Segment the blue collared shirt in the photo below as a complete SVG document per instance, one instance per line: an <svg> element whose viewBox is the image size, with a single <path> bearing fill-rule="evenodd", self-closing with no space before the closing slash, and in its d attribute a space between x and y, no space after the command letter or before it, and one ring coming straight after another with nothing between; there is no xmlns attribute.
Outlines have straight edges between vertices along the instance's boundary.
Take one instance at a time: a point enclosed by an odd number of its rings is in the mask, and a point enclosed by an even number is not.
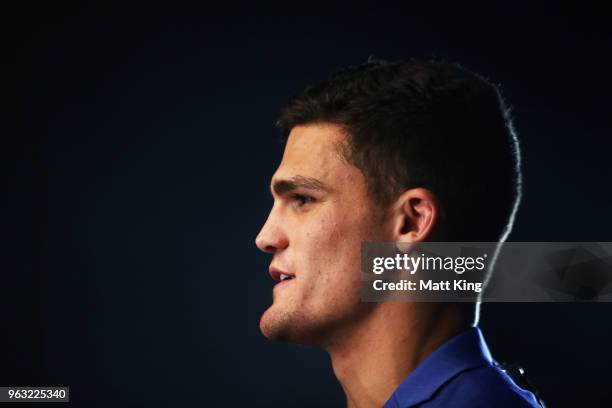
<svg viewBox="0 0 612 408"><path fill-rule="evenodd" d="M459 408L466 407L475 408L494 407L498 408L523 407L541 407L532 393L519 387L494 361L479 328L473 327L453 337L437 349L418 365L398 387L386 403L383 408L395 408L420 407L425 408L448 407Z"/></svg>

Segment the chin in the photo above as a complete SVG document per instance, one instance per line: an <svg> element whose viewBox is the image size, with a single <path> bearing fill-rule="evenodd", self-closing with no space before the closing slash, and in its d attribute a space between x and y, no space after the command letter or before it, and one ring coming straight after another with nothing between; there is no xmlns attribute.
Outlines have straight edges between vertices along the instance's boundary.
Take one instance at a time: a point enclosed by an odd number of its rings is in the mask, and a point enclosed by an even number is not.
<svg viewBox="0 0 612 408"><path fill-rule="evenodd" d="M264 337L270 340L276 340L277 334L276 335L277 330L275 330L275 325L270 322L269 309L260 317L259 326L260 330Z"/></svg>
<svg viewBox="0 0 612 408"><path fill-rule="evenodd" d="M296 335L296 329L294 321L286 314L283 314L276 311L271 307L262 315L259 326L262 333L267 339L275 341L294 342L299 342Z"/></svg>
<svg viewBox="0 0 612 408"><path fill-rule="evenodd" d="M309 316L293 311L278 311L273 305L263 313L259 322L259 328L264 336L270 340L299 344L307 346L319 346L325 343L327 339L333 331L333 322L326 322L324 316Z"/></svg>
<svg viewBox="0 0 612 408"><path fill-rule="evenodd" d="M306 345L313 345L317 343L314 339L318 336L313 335L318 331L304 323L308 320L303 316L299 316L295 313L287 312L280 312L274 309L274 305L265 311L260 320L259 326L262 333L267 339L275 341L287 342Z"/></svg>

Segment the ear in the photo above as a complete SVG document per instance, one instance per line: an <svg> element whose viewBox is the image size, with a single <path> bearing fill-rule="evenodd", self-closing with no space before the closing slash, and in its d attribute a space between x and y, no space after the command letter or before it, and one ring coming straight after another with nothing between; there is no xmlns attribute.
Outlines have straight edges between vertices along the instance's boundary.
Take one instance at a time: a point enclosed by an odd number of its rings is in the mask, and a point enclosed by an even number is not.
<svg viewBox="0 0 612 408"><path fill-rule="evenodd" d="M393 231L394 240L397 242L421 242L425 241L432 236L434 229L438 222L440 211L438 200L432 192L424 188L415 188L406 191L397 199L394 212Z"/></svg>

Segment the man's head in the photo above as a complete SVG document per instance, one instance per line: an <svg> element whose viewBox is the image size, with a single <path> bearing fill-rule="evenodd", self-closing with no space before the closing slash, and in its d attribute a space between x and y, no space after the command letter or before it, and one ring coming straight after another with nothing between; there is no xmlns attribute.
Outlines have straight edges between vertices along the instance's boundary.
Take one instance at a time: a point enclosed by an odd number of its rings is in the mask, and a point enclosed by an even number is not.
<svg viewBox="0 0 612 408"><path fill-rule="evenodd" d="M360 302L360 244L365 241L503 241L509 233L520 196L520 180L518 146L497 88L482 78L454 65L430 62L370 63L338 73L321 83L307 88L289 102L281 111L278 128L287 141L283 159L272 179L273 208L256 241L259 248L274 255L271 265L272 276L284 272L295 277L274 287L274 304L262 315L261 328L266 337L302 342L322 342L340 330L358 323L373 306Z"/></svg>

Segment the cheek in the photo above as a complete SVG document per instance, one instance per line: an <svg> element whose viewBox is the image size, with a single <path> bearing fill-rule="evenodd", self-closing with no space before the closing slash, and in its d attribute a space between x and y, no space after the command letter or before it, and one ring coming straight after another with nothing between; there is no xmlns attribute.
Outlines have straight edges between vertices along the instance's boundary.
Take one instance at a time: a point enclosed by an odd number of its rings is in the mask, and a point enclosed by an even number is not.
<svg viewBox="0 0 612 408"><path fill-rule="evenodd" d="M306 241L304 245L308 246L309 259L312 275L318 279L320 283L347 283L351 281L360 280L360 250L362 240L366 239L364 226L361 220L351 218L344 214L331 214L326 217L322 217L320 222L305 235Z"/></svg>

